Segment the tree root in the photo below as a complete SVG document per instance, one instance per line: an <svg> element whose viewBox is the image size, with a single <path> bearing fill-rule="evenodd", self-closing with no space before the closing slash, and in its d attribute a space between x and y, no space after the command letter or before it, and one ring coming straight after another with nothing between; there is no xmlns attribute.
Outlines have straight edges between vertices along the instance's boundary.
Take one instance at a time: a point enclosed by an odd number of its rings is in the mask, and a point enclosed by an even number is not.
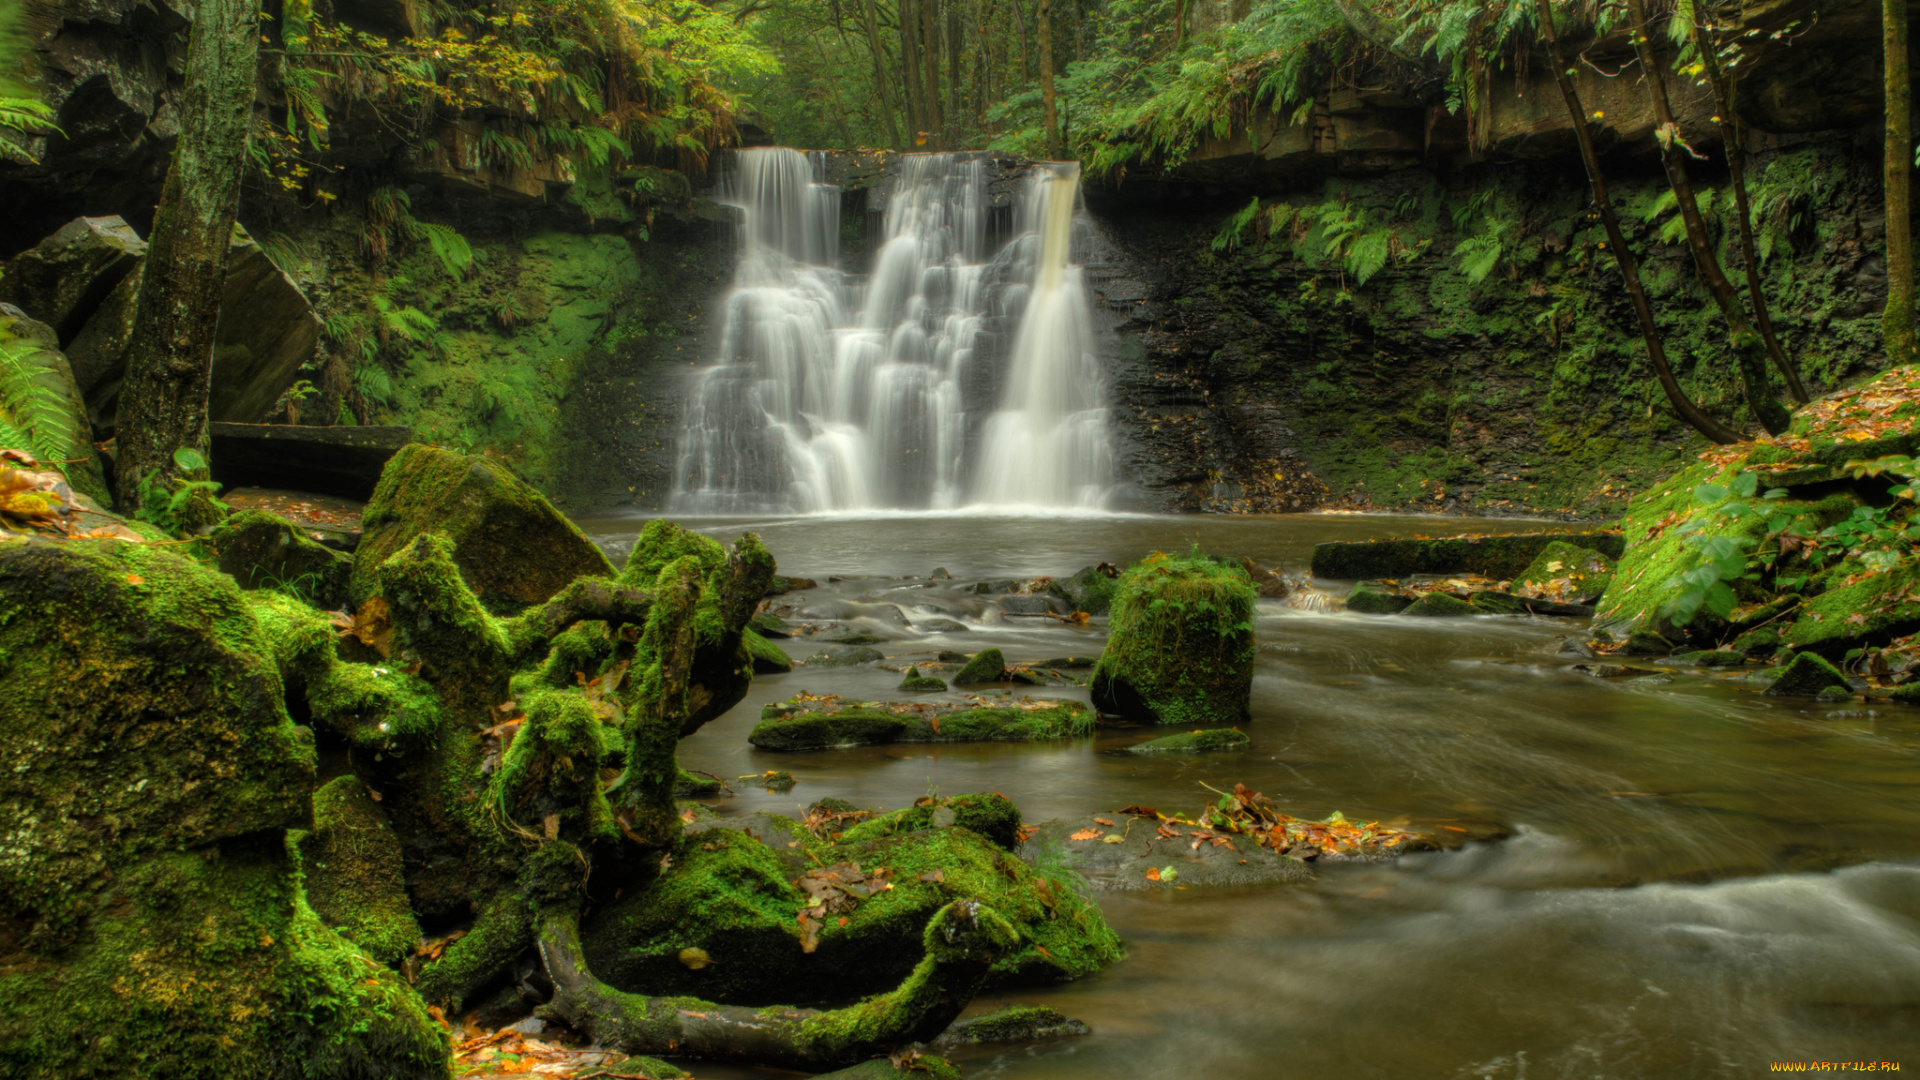
<svg viewBox="0 0 1920 1080"><path fill-rule="evenodd" d="M1018 945L1018 933L1001 915L974 901L955 901L935 913L923 936L926 954L914 971L895 989L838 1010L722 1006L691 998L660 998L624 992L598 981L587 968L574 913L549 915L540 933L539 950L556 989L553 1000L539 1011L543 1017L564 1022L602 1046L643 1055L674 1054L816 1072L844 1068L911 1043L928 1041L943 1032L977 993L994 962Z"/></svg>

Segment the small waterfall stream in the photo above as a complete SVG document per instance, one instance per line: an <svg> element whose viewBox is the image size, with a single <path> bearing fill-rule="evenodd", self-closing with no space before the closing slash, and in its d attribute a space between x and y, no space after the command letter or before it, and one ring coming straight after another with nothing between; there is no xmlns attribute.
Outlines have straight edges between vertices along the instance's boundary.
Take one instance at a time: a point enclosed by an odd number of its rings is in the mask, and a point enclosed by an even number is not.
<svg viewBox="0 0 1920 1080"><path fill-rule="evenodd" d="M1016 209L1012 239L990 252L987 175L981 155L921 154L901 157L870 276L861 279L838 270L840 190L815 181L815 162L796 150L768 148L739 151L727 195L744 213L740 260L724 312L719 355L694 389L679 454L673 510L685 513L826 512L884 509L947 509L979 504L1055 509L1100 507L1112 474L1096 340L1081 271L1071 260L1079 188L1077 165L1036 164Z"/></svg>

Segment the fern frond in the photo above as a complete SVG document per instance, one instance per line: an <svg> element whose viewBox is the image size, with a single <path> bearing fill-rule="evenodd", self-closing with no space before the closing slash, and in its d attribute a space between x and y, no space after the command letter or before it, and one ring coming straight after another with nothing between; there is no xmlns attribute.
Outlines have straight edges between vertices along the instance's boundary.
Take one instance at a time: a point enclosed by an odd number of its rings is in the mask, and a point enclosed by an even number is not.
<svg viewBox="0 0 1920 1080"><path fill-rule="evenodd" d="M43 463L64 473L65 466L58 463L67 457L74 437L73 421L65 397L36 378L39 373L25 363L27 352L8 343L0 342L0 423L6 426L0 433L0 447L27 450Z"/></svg>

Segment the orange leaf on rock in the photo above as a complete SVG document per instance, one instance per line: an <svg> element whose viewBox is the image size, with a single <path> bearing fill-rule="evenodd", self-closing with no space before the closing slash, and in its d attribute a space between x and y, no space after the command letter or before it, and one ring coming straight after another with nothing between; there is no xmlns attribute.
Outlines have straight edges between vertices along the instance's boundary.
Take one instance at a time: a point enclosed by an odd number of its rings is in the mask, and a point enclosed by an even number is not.
<svg viewBox="0 0 1920 1080"><path fill-rule="evenodd" d="M1101 829L1087 828L1078 831L1070 835L1070 840L1081 841L1095 839L1104 835Z"/></svg>
<svg viewBox="0 0 1920 1080"><path fill-rule="evenodd" d="M1161 871L1157 868L1149 868L1145 873L1146 880L1157 882L1161 880Z"/></svg>

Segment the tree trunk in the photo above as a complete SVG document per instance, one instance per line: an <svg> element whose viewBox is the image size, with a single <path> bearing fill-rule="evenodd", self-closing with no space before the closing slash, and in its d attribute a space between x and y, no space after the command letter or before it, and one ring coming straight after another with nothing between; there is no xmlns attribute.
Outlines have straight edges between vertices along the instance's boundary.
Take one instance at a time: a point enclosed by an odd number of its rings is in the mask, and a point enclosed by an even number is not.
<svg viewBox="0 0 1920 1080"><path fill-rule="evenodd" d="M922 21L921 49L924 66L923 106L931 142L935 148L944 148L946 144L944 124L941 111L938 0L920 0Z"/></svg>
<svg viewBox="0 0 1920 1080"><path fill-rule="evenodd" d="M1549 0L1535 0L1541 31L1547 42L1556 78L1566 104L1596 202L1604 224L1610 246L1628 292L1656 375L1674 410L1688 424L1715 443L1739 443L1741 436L1696 406L1679 385L1667 361L1653 315L1605 185L1588 126L1588 118L1575 87L1568 64L1554 31Z"/></svg>
<svg viewBox="0 0 1920 1080"><path fill-rule="evenodd" d="M240 0L199 0L189 42L179 137L158 205L133 321L118 422L117 490L122 507L136 506L141 481L151 474L176 475L175 452L186 447L204 456L208 448L208 407L212 361L228 254L246 159L255 87L258 35L257 4Z"/></svg>
<svg viewBox="0 0 1920 1080"><path fill-rule="evenodd" d="M900 136L900 130L893 110L892 91L886 68L886 55L881 40L874 0L864 0L862 13L868 43L873 59L877 106L885 125L890 145L897 149L904 148Z"/></svg>
<svg viewBox="0 0 1920 1080"><path fill-rule="evenodd" d="M945 117L949 131L949 148L959 148L961 144L957 121L963 114L962 82L964 33L961 5L962 0L949 0L946 24L946 41L948 61L947 107Z"/></svg>
<svg viewBox="0 0 1920 1080"><path fill-rule="evenodd" d="M1910 173L1912 168L1911 97L1908 51L1908 21L1906 0L1883 0L1883 28L1886 126L1884 176L1888 293L1881 324L1890 365L1909 364L1916 360L1914 313L1914 265L1910 217Z"/></svg>
<svg viewBox="0 0 1920 1080"><path fill-rule="evenodd" d="M1176 4L1174 17L1175 23L1175 37L1173 50L1177 55L1184 47L1187 18L1187 12L1188 0L1176 0Z"/></svg>
<svg viewBox="0 0 1920 1080"><path fill-rule="evenodd" d="M906 150L911 150L923 142L928 128L921 102L920 88L918 36L918 17L909 0L898 0L898 17L901 42L901 78L907 116Z"/></svg>
<svg viewBox="0 0 1920 1080"><path fill-rule="evenodd" d="M1684 225L1689 245L1701 276L1728 325L1729 343L1741 372L1749 408L1769 434L1780 435L1790 426L1791 416L1773 394L1767 374L1764 343L1752 325L1739 298L1715 257L1686 169L1680 129L1673 118L1663 76L1653 50L1645 0L1627 0L1633 20L1633 33L1658 128L1667 134L1661 158Z"/></svg>
<svg viewBox="0 0 1920 1080"><path fill-rule="evenodd" d="M1024 0L1013 0L1012 6L1019 34L1019 57L1020 79L1023 84L1033 78L1030 63L1032 44L1027 24L1024 17Z"/></svg>
<svg viewBox="0 0 1920 1080"><path fill-rule="evenodd" d="M1744 174L1745 158L1742 126L1734 115L1731 82L1714 52L1701 7L1696 5L1692 30L1694 41L1715 96L1730 180L1735 194L1741 248L1746 280L1758 329L1767 347L1769 355L1787 382L1790 395L1798 404L1807 404L1809 398L1803 382L1775 332L1763 290L1759 263L1754 244L1749 193Z"/></svg>
<svg viewBox="0 0 1920 1080"><path fill-rule="evenodd" d="M1061 141L1056 109L1056 94L1054 76L1052 44L1051 0L1038 0L1037 12L1039 60L1043 113L1043 121L1047 153L1050 159L1063 160L1065 155Z"/></svg>

